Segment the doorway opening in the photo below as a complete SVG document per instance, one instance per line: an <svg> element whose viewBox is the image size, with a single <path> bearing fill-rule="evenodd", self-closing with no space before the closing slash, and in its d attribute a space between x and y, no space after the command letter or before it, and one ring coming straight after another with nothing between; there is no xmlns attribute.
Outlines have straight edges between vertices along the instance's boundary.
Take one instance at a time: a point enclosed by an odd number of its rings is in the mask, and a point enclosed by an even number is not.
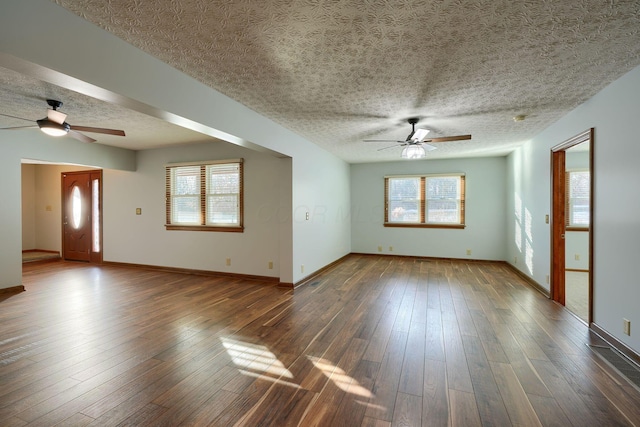
<svg viewBox="0 0 640 427"><path fill-rule="evenodd" d="M551 298L566 307L589 325L593 320L592 294L593 288L593 181L593 162L594 128L584 132L551 148L552 195L551 256Z"/></svg>
<svg viewBox="0 0 640 427"><path fill-rule="evenodd" d="M101 223L102 201L102 170L92 170L90 171L62 172L62 252L64 260L82 261L97 263L102 263L102 227Z"/></svg>

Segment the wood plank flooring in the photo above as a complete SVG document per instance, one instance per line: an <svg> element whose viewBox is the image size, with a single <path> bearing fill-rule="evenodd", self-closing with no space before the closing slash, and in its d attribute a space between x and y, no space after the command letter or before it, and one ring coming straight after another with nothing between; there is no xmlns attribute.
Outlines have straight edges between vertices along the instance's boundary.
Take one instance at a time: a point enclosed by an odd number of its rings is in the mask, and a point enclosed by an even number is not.
<svg viewBox="0 0 640 427"><path fill-rule="evenodd" d="M276 288L270 284L227 277L210 277L60 261L24 266L25 293L0 296L0 425L5 426L298 426L627 426L640 425L640 393L603 362L587 345L602 344L577 318L527 285L504 264L359 255L350 255L342 262L295 291Z"/></svg>

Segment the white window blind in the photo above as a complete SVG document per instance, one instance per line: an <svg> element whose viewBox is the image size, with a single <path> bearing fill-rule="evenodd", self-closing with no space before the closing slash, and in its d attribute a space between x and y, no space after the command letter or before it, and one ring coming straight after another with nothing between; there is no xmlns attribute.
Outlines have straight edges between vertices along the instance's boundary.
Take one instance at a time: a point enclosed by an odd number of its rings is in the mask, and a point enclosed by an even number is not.
<svg viewBox="0 0 640 427"><path fill-rule="evenodd" d="M241 159L234 161L215 161L202 163L166 165L166 229L194 229L212 231L242 231L243 208L242 204L243 180L243 161Z"/></svg>
<svg viewBox="0 0 640 427"><path fill-rule="evenodd" d="M590 221L590 172L587 170L576 170L574 171L567 171L566 175L567 183L567 205L565 218L567 227L571 227L584 228L589 227Z"/></svg>
<svg viewBox="0 0 640 427"><path fill-rule="evenodd" d="M391 176L385 177L385 226L436 226L464 227L465 197L465 176L461 174L445 175Z"/></svg>

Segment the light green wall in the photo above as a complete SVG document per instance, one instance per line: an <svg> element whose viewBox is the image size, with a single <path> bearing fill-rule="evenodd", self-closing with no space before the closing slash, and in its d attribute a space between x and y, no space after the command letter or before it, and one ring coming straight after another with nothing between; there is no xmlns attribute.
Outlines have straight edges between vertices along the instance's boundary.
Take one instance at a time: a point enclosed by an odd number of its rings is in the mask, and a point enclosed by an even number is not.
<svg viewBox="0 0 640 427"><path fill-rule="evenodd" d="M640 194L635 189L635 183L640 182L638 131L636 125L640 104L640 66L611 84L587 102L566 115L509 156L508 161L508 195L507 222L509 226L507 241L508 261L513 263L513 258L526 256L515 244L514 224L518 223L514 211L518 204L532 215L531 235L526 237L531 249L531 265L519 263L515 266L547 289L546 276L550 274L550 229L543 216L550 213L550 148L592 127L595 129L594 168L591 173L595 188L592 197L594 215L592 219L594 246L593 258L594 304L594 322L634 350L640 353L640 334L624 335L622 331L623 318L630 319L632 324L640 324L640 311L637 306L640 299L640 286L636 269L638 252L637 243L640 238Z"/></svg>
<svg viewBox="0 0 640 427"><path fill-rule="evenodd" d="M506 157L489 157L448 160L403 161L383 163L357 164L351 165L352 235L352 247L354 252L369 253L378 253L378 246L382 246L382 253L389 254L488 260L505 260L505 207ZM441 174L443 173L464 173L466 178L465 229L423 228L392 228L383 226L384 210L384 175L424 174ZM467 250L471 250L471 255L467 255Z"/></svg>

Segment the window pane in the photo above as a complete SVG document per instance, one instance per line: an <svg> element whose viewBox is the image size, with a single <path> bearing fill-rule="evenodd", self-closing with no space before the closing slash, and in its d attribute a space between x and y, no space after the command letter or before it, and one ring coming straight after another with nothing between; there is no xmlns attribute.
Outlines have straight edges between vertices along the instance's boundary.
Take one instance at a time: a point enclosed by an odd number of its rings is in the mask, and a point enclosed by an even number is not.
<svg viewBox="0 0 640 427"><path fill-rule="evenodd" d="M171 211L171 221L175 224L200 224L200 166L185 166L172 168L171 185L172 202Z"/></svg>
<svg viewBox="0 0 640 427"><path fill-rule="evenodd" d="M72 225L74 229L79 229L81 225L82 211L82 199L79 187L77 185L73 187L72 194Z"/></svg>
<svg viewBox="0 0 640 427"><path fill-rule="evenodd" d="M100 237L100 207L99 203L100 199L100 195L99 193L100 189L99 180L97 179L93 179L92 184L93 191L92 192L93 199L92 200L92 209L93 237L92 242L93 252L100 252L101 248Z"/></svg>
<svg viewBox="0 0 640 427"><path fill-rule="evenodd" d="M239 178L237 173L233 174L225 173L226 174L217 173L213 173L210 175L209 186L209 194L218 194L237 193L239 186Z"/></svg>
<svg viewBox="0 0 640 427"><path fill-rule="evenodd" d="M590 175L589 171L571 171L569 174L569 226L588 226L590 222L589 212L590 196Z"/></svg>
<svg viewBox="0 0 640 427"><path fill-rule="evenodd" d="M388 178L388 222L401 222L416 223L420 222L420 177L413 177L409 178Z"/></svg>
<svg viewBox="0 0 640 427"><path fill-rule="evenodd" d="M238 223L238 195L226 195L224 196L209 196L207 199L207 224L233 224Z"/></svg>
<svg viewBox="0 0 640 427"><path fill-rule="evenodd" d="M228 225L239 224L239 199L240 183L239 164L219 164L207 166L207 204L206 208L207 216L207 225L222 224Z"/></svg>
<svg viewBox="0 0 640 427"><path fill-rule="evenodd" d="M193 224L200 224L200 200L199 196L181 197L173 197L172 216L172 223Z"/></svg>
<svg viewBox="0 0 640 427"><path fill-rule="evenodd" d="M460 223L460 178L456 176L454 177L428 177L426 182L427 204L426 221L433 223Z"/></svg>
<svg viewBox="0 0 640 427"><path fill-rule="evenodd" d="M460 223L459 215L458 202L449 200L428 200L427 218L427 222L448 223Z"/></svg>
<svg viewBox="0 0 640 427"><path fill-rule="evenodd" d="M200 167L196 166L191 166L187 167L178 167L173 169L173 186L172 191L174 195L198 195L200 192Z"/></svg>

